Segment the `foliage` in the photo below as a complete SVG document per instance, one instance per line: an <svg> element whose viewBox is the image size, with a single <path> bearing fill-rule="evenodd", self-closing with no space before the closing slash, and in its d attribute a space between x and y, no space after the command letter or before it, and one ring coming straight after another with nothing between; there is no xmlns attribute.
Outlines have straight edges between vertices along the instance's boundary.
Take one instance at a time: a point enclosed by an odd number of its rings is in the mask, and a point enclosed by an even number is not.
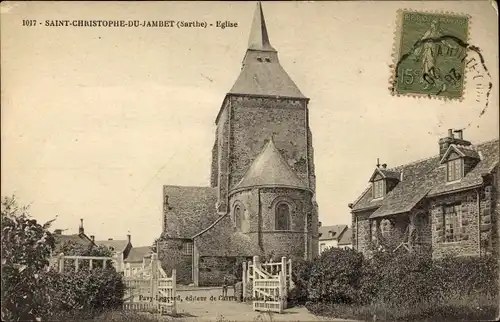
<svg viewBox="0 0 500 322"><path fill-rule="evenodd" d="M1 224L2 228L1 241L2 262L1 266L2 274L2 288L1 292L2 312L2 320L31 320L37 315L40 308L34 299L34 295L42 283L41 273L49 264L49 258L55 242L51 233L46 230L51 222L42 225L32 218L28 211L28 207L19 207L14 197L4 197L1 204Z"/></svg>
<svg viewBox="0 0 500 322"><path fill-rule="evenodd" d="M492 319L498 307L498 284L493 282L498 278L498 264L494 257L459 257L450 255L438 260L432 260L429 252L422 251L406 252L389 252L384 247L372 252L370 258L362 260L359 267L360 260L355 259L362 254L355 255L339 255L344 251L336 250L321 257L314 262L309 285L308 309L316 314L349 319L372 320L374 315L380 320L417 321L449 321L459 319ZM345 301L341 295L342 291L347 294L353 294L350 301ZM340 284L336 281L343 281L345 288L339 287L337 293L331 290ZM328 273L329 270L339 277L336 278ZM312 290L323 296L313 296ZM322 272L326 272L321 280ZM346 260L350 256L354 258Z"/></svg>
<svg viewBox="0 0 500 322"><path fill-rule="evenodd" d="M289 290L288 298L288 302L292 305L305 304L307 300L308 296L308 286L309 278L312 266L312 262L305 260L301 258L297 258L294 260L292 260L293 264L292 273L292 280L294 285L293 289Z"/></svg>
<svg viewBox="0 0 500 322"><path fill-rule="evenodd" d="M92 256L113 257L113 252L107 247L102 245L94 246L91 244L86 244L78 243L73 240L64 241L60 247L60 251L66 255L85 256Z"/></svg>
<svg viewBox="0 0 500 322"><path fill-rule="evenodd" d="M101 313L105 310L120 308L122 306L125 286L121 275L111 268L106 269L80 270L77 272L67 271L69 272L59 273L52 270L43 274L47 291L43 294L45 299L51 298L46 305L46 317L51 319L64 320L74 317L91 317Z"/></svg>
<svg viewBox="0 0 500 322"><path fill-rule="evenodd" d="M357 301L359 297L359 286L363 264L363 258L362 254L350 249L345 250L336 248L330 248L325 251L313 262L308 283L308 297L310 301L319 302L342 303L353 303Z"/></svg>
<svg viewBox="0 0 500 322"><path fill-rule="evenodd" d="M84 269L75 272L71 271L60 273L49 269L50 256L55 247L55 238L48 230L52 221L42 225L30 217L27 207L19 207L14 197L2 199L1 221L2 227L2 294L2 321L33 321L39 318L43 320L68 320L71 316L76 317L91 316L100 312L105 309L111 309L122 305L124 289L122 278L113 268L88 270ZM68 243L64 246L67 254L91 255L96 256L110 256L109 250L100 248L88 249L82 249L81 245Z"/></svg>

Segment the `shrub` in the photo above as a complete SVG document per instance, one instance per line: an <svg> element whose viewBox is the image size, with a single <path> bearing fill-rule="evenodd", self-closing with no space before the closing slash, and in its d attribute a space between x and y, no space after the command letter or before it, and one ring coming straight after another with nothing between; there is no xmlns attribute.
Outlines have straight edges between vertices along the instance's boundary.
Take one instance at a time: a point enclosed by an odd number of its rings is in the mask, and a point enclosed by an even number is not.
<svg viewBox="0 0 500 322"><path fill-rule="evenodd" d="M54 271L50 271L42 275L45 281L45 292L40 300L46 299L50 299L50 303L45 304L47 307L44 316L51 320L62 320L74 317L85 318L93 317L107 310L122 308L125 286L121 275L111 268L106 269L80 270L77 272L69 272L59 273Z"/></svg>
<svg viewBox="0 0 500 322"><path fill-rule="evenodd" d="M346 249L330 248L322 253L320 257L315 260L310 271L310 276L308 284L308 297L310 301L317 302L344 303L353 303L359 300L359 284L361 280L361 276L363 264L363 257L361 253L351 249Z"/></svg>
<svg viewBox="0 0 500 322"><path fill-rule="evenodd" d="M2 287L1 292L2 320L7 321L32 320L36 318L43 309L43 303L37 302L34 297L43 281L40 274L49 264L50 253L54 248L55 241L51 233L46 230L50 224L40 225L36 220L32 219L28 211L28 207L19 207L14 197L2 199L1 208L1 224L2 228L1 241L1 248L2 256L1 269Z"/></svg>
<svg viewBox="0 0 500 322"><path fill-rule="evenodd" d="M308 286L310 273L312 266L312 262L299 258L293 261L292 276L293 285L294 287L289 290L288 298L288 302L292 305L305 304L308 298Z"/></svg>
<svg viewBox="0 0 500 322"><path fill-rule="evenodd" d="M2 321L33 321L39 318L46 320L68 320L72 318L90 317L105 310L121 307L125 288L121 275L111 267L104 269L82 269L77 272L71 271L60 273L49 269L49 259L55 243L53 235L47 230L51 222L41 225L31 218L26 207L19 207L14 198L4 198L2 202L1 222L2 226L2 266ZM88 249L80 249L78 245L68 244L64 246L67 254L74 254L82 250L81 255L110 256L109 250L100 248Z"/></svg>

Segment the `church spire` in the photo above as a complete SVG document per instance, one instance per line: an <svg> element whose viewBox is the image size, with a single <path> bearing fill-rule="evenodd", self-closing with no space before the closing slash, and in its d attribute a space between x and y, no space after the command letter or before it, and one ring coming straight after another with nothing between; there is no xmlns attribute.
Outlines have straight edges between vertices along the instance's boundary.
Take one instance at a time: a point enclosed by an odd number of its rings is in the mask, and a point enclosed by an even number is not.
<svg viewBox="0 0 500 322"><path fill-rule="evenodd" d="M252 25L250 33L248 45L248 49L252 50L269 51L275 51L275 50L270 43L265 21L262 9L261 3L262 2L258 1L255 11Z"/></svg>

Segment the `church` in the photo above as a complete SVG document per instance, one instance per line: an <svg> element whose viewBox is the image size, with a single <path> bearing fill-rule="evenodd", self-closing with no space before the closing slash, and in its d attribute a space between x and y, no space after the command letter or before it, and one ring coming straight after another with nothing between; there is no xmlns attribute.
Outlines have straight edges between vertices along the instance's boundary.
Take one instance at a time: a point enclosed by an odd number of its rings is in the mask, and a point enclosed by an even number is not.
<svg viewBox="0 0 500 322"><path fill-rule="evenodd" d="M246 53L243 59L240 73L231 89L225 96L215 120L216 132L212 153L211 181L208 187L193 187L164 185L163 192L162 236L159 247L159 258L169 266L177 268L177 280L201 286L218 285L228 274L241 279L241 274L235 271L245 261L256 255L277 260L282 256L310 259L318 253L318 208L315 198L315 174L311 131L309 125L309 100L300 90L280 64L277 50L271 45L260 1L255 10Z"/></svg>

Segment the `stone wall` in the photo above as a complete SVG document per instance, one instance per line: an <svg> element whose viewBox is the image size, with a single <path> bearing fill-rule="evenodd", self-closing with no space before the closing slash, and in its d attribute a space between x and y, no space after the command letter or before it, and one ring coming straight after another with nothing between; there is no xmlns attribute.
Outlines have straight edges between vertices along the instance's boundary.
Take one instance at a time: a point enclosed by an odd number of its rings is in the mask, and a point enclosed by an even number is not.
<svg viewBox="0 0 500 322"><path fill-rule="evenodd" d="M433 258L437 258L441 257L447 253L454 253L458 255L474 256L480 254L479 219L480 221L477 194L475 190L469 191L435 197L431 199L429 204L432 221L432 244ZM459 240L455 242L444 242L445 231L443 213L445 205L460 203L461 218L460 223L460 231Z"/></svg>
<svg viewBox="0 0 500 322"><path fill-rule="evenodd" d="M368 254L369 247L371 242L371 235L370 231L371 227L368 217L375 211L373 209L368 211L360 212L353 216L354 218L353 231L355 234L353 240L353 244L356 244L355 249L356 249L366 255ZM357 223L355 222L357 218Z"/></svg>
<svg viewBox="0 0 500 322"><path fill-rule="evenodd" d="M193 282L192 277L192 256L183 254L182 252L184 240L178 239L166 239L168 240L159 241L159 250L158 255L163 268L168 275L174 267L176 269L176 273L177 283L187 285Z"/></svg>
<svg viewBox="0 0 500 322"><path fill-rule="evenodd" d="M212 164L212 173L216 172L218 176L217 182L218 192L218 211L226 211L228 206L227 201L228 194L229 166L229 142L230 138L229 134L230 130L230 101L226 100L217 121L216 140L218 146L217 151L217 160L216 164Z"/></svg>
<svg viewBox="0 0 500 322"><path fill-rule="evenodd" d="M293 232L289 231L275 232L268 231L261 233L261 242L264 250L263 254L266 258L270 256L274 258L281 258L282 256L303 258L305 249L304 238L304 232ZM248 234L253 238L258 239L258 233L256 232Z"/></svg>
<svg viewBox="0 0 500 322"><path fill-rule="evenodd" d="M258 154L262 151L268 139L273 135L276 146L282 153L291 166L304 181L308 183L307 170L308 145L306 109L302 100L281 99L242 97L231 97L231 122L230 157L230 188L237 184Z"/></svg>
<svg viewBox="0 0 500 322"><path fill-rule="evenodd" d="M241 281L242 275L242 263L251 260L251 257L221 257L211 256L209 257L200 257L199 264L199 286L222 286L223 284L224 278L226 278L228 285L234 285L237 281Z"/></svg>

